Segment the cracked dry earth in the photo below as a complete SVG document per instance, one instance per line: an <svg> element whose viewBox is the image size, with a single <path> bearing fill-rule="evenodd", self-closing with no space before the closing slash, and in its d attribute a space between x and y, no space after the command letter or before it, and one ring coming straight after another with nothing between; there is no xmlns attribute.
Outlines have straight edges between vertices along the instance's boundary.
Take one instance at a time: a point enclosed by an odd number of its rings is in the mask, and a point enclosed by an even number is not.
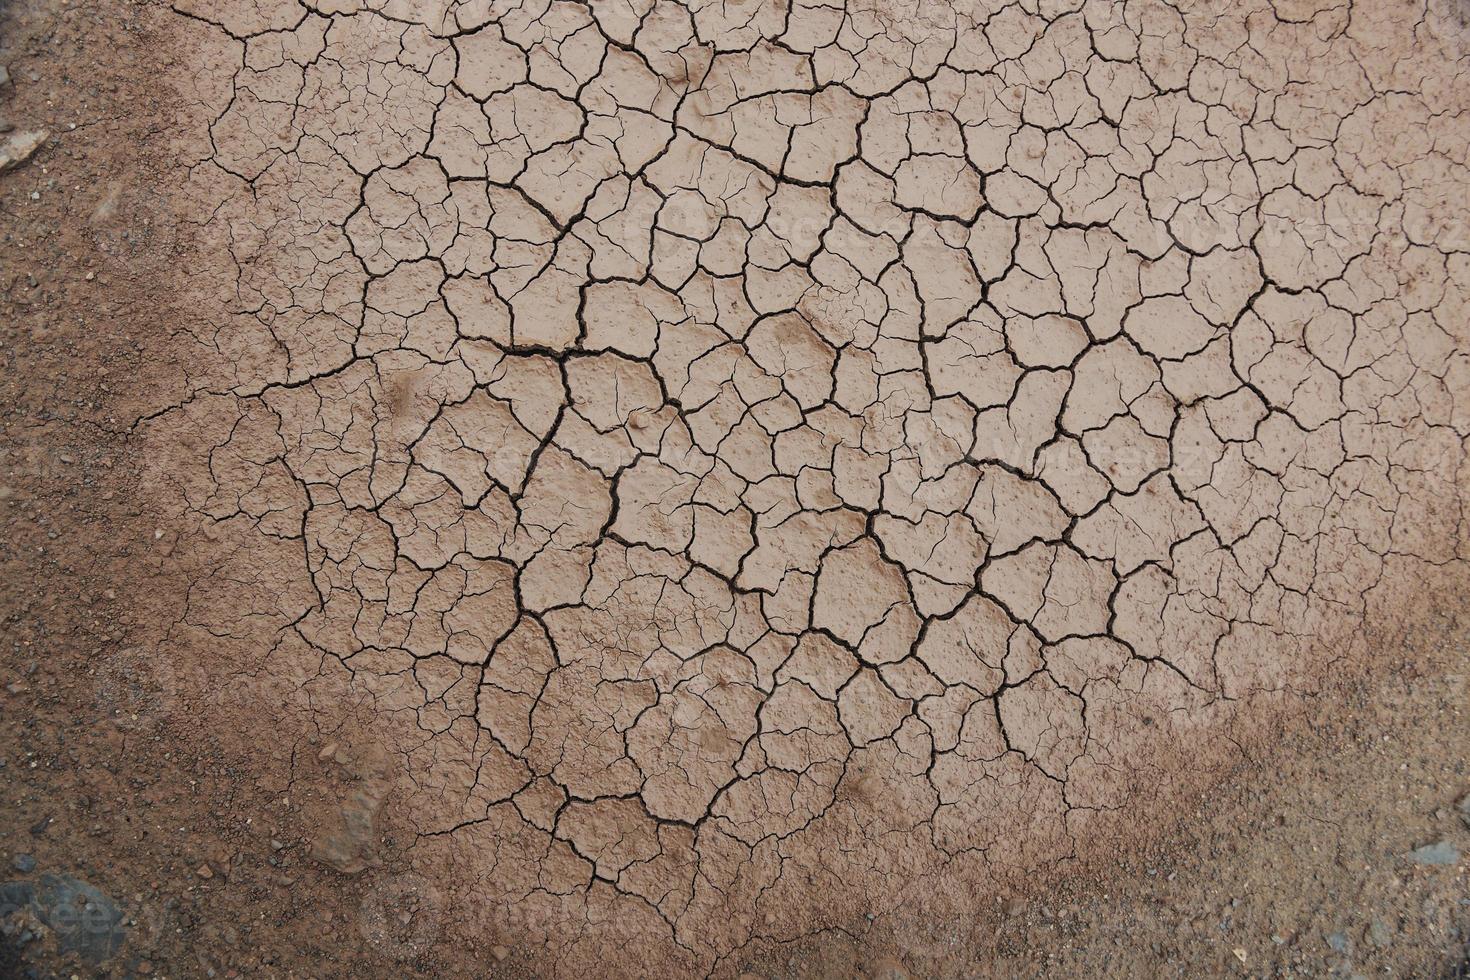
<svg viewBox="0 0 1470 980"><path fill-rule="evenodd" d="M515 966L544 976L738 974L756 955L821 933L894 922L898 956L936 895L962 920L1056 871L1106 858L1214 780L1332 677L1379 663L1371 637L1463 594L1470 425L1470 150L1465 12L1458 4L1360 0L676 3L659 0L183 0L148 13L170 36L165 75L176 102L158 191L176 214L182 261L151 284L172 322L120 425L141 459L153 607L168 611L128 668L157 724L221 724L260 793L304 801L311 859L371 894L413 890L429 911L392 917L384 944L400 961Z"/></svg>

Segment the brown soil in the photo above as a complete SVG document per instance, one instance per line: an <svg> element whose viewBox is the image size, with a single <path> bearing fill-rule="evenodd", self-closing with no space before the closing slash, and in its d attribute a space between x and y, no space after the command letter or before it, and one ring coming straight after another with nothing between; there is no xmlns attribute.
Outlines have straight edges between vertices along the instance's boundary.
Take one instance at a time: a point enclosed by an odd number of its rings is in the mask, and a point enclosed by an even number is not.
<svg viewBox="0 0 1470 980"><path fill-rule="evenodd" d="M0 120L49 138L0 182L0 611L5 626L0 699L0 976L1461 976L1470 953L1466 489L1470 394L1464 26L1453 4L1107 5L850 5L841 30L824 8L553 4L538 15L486 3L18 1L0 8ZM92 885L91 907L55 899Z"/></svg>

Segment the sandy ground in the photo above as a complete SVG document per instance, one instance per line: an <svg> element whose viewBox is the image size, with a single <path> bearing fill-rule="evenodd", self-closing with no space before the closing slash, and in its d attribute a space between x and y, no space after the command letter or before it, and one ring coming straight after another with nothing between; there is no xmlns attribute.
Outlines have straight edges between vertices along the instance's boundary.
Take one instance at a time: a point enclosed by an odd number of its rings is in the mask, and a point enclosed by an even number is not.
<svg viewBox="0 0 1470 980"><path fill-rule="evenodd" d="M5 627L0 970L34 976L1461 976L1470 934L1465 508L1470 394L1465 11L1455 3L737 4L25 0L0 11L0 152L0 410Z"/></svg>

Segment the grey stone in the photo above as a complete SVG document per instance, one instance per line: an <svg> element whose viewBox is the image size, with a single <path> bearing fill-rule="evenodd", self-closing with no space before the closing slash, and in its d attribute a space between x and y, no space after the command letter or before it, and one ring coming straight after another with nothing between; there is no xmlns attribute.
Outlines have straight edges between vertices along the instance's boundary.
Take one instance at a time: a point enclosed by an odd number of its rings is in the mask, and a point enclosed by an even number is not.
<svg viewBox="0 0 1470 980"><path fill-rule="evenodd" d="M1446 839L1417 848L1408 854L1410 860L1417 864L1429 866L1452 866L1458 863L1460 859L1458 848Z"/></svg>
<svg viewBox="0 0 1470 980"><path fill-rule="evenodd" d="M107 896L90 884L70 876L46 874L34 881L16 880L0 883L0 919L26 909L52 932L61 955L75 954L91 964L101 963L117 953L125 939L123 912Z"/></svg>

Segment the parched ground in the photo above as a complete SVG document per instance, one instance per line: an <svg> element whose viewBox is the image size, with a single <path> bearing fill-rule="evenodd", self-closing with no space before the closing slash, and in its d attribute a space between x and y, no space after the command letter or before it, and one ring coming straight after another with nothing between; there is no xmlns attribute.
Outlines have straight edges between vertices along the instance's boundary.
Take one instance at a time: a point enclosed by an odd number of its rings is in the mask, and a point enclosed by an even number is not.
<svg viewBox="0 0 1470 980"><path fill-rule="evenodd" d="M1465 597L1470 594L1470 11L1457 0L738 2L407 0L24 0L0 11L2 149L39 146L0 180L0 458L5 660L0 968L39 975L503 976L1448 975L1465 968L1470 899L1460 853L1470 846Z"/></svg>

